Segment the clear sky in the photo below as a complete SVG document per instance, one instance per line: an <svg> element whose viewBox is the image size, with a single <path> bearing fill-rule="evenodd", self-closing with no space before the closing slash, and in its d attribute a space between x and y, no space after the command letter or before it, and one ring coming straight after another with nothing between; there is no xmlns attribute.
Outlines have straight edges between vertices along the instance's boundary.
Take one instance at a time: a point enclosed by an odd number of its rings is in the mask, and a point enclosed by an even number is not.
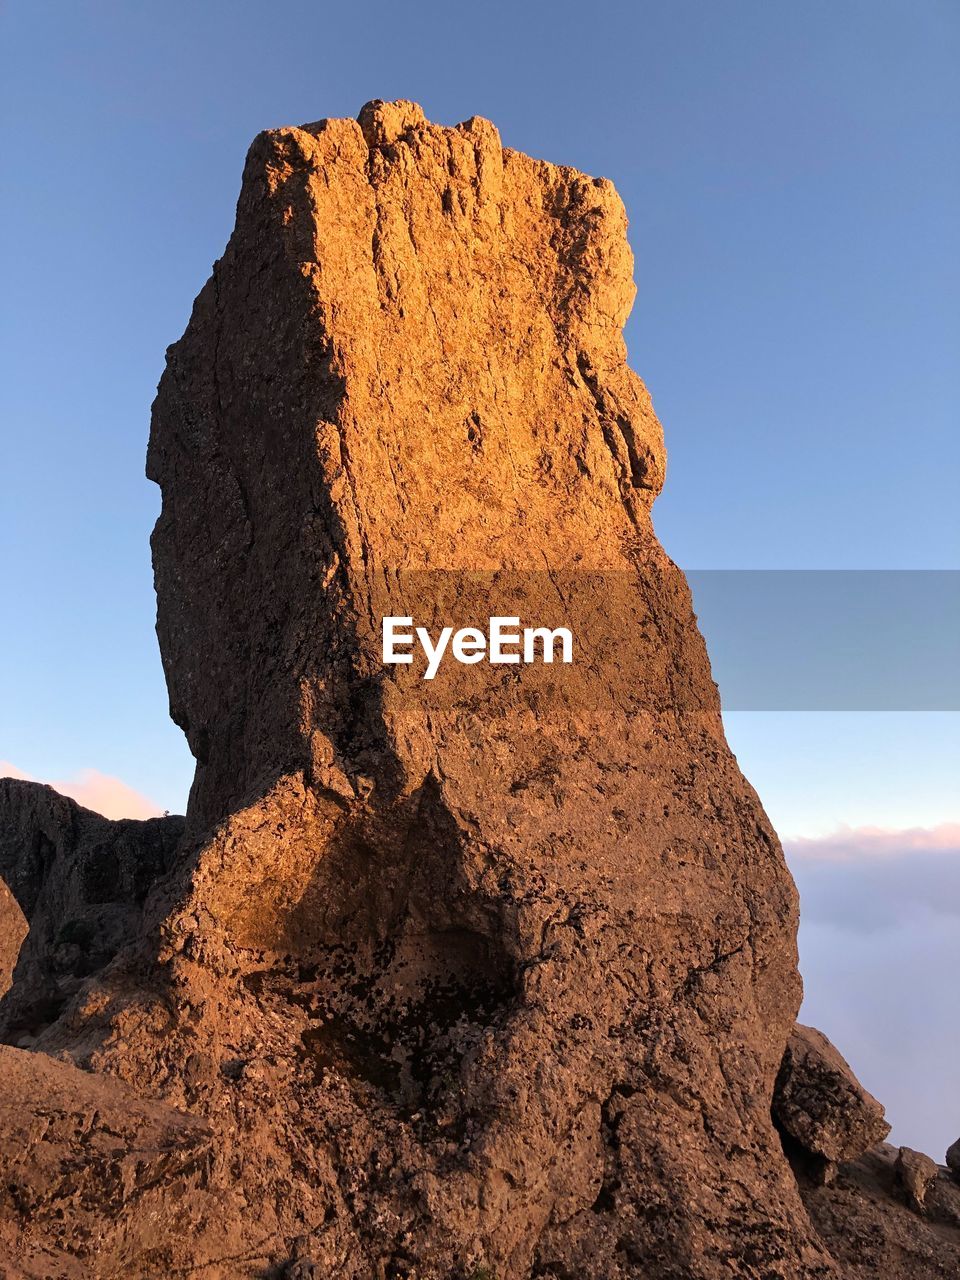
<svg viewBox="0 0 960 1280"><path fill-rule="evenodd" d="M182 333L194 297L228 238L246 146L260 128L356 112L369 97L413 97L441 124L480 114L495 120L507 145L613 179L628 208L640 293L626 333L633 365L646 380L665 428L671 465L655 523L668 550L684 568L952 568L960 559L958 389L960 234L960 7L955 0L667 0L453 4L70 0L7 0L0 19L3 140L0 545L4 570L0 721L0 757L38 779L73 779L83 768L116 777L163 808L182 810L193 767L179 731L170 724L155 638L148 537L160 500L142 474L150 406L166 346ZM958 718L944 714L732 713L726 718L733 745L784 835L823 835L838 826L927 827L957 818Z"/></svg>

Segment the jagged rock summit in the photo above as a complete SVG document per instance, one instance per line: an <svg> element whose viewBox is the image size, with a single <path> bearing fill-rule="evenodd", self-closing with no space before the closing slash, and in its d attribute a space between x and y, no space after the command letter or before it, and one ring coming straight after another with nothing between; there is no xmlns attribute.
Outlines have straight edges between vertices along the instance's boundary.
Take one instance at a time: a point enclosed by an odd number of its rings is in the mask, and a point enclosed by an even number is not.
<svg viewBox="0 0 960 1280"><path fill-rule="evenodd" d="M48 1140L75 1151L78 1114L112 1115L131 1094L151 1103L122 1125L110 1197L45 1196L26 1174L10 1214L26 1275L45 1275L51 1250L102 1275L307 1276L579 1280L839 1277L841 1271L808 1215L770 1113L774 1087L799 1004L795 891L774 832L724 741L718 699L683 577L656 541L649 512L665 475L661 431L642 383L627 366L621 330L635 295L624 211L612 184L505 149L489 121L433 126L413 103L372 103L350 119L261 133L247 158L234 233L168 359L154 408L147 467L164 499L153 541L159 636L172 709L198 762L182 842L137 908L137 929L30 1039L94 1074L85 1114L80 1071L69 1075L70 1113ZM574 619L584 659L568 668L463 666L427 685L413 668L383 665L381 618L478 623L497 612L547 624ZM42 1113L41 1073L23 1069L25 1105ZM162 1145L165 1159L120 1157Z"/></svg>

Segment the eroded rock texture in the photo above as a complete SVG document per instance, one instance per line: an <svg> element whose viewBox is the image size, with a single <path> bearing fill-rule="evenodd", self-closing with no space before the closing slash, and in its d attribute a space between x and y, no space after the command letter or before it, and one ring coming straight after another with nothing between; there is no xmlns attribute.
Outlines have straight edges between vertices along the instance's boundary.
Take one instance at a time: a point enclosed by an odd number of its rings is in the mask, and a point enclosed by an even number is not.
<svg viewBox="0 0 960 1280"><path fill-rule="evenodd" d="M801 996L795 956L796 896L774 833L724 741L717 697L683 578L655 540L649 513L665 468L660 429L641 381L627 368L621 330L634 296L624 210L611 184L507 150L486 120L441 129L405 102L367 106L360 117L262 133L249 153L233 236L169 357L155 406L147 468L164 495L154 541L160 639L173 712L198 760L183 844L145 903L135 939L83 983L36 1043L163 1102L172 1151L216 1150L218 1160L181 1155L157 1229L136 1257L125 1203L96 1222L102 1244L134 1274L258 1275L582 1280L830 1277L841 1274L808 1216L770 1115L773 1087ZM572 669L462 667L426 688L412 668L383 668L378 623L387 614L476 623L515 605L533 623L575 618L592 642ZM176 1107L203 1121L204 1131L182 1128Z"/></svg>
<svg viewBox="0 0 960 1280"><path fill-rule="evenodd" d="M0 997L6 994L11 984L13 972L19 955L20 948L28 930L27 922L16 900L4 882L0 879Z"/></svg>
<svg viewBox="0 0 960 1280"><path fill-rule="evenodd" d="M924 1202L918 1207L909 1197L898 1170L898 1149L885 1143L871 1149L855 1161L841 1165L836 1179L827 1185L815 1185L800 1175L800 1186L811 1220L836 1259L844 1280L946 1280L960 1274L960 1189L945 1169L938 1169L924 1187Z"/></svg>
<svg viewBox="0 0 960 1280"><path fill-rule="evenodd" d="M3 911L4 949L10 948L10 972L16 976L14 987L0 1006L0 1037L14 1044L29 1045L60 1015L88 978L102 970L138 933L148 889L171 868L183 830L182 817L111 821L42 784L0 777L0 875L15 903ZM22 914L20 928L6 916L8 908Z"/></svg>
<svg viewBox="0 0 960 1280"><path fill-rule="evenodd" d="M188 1233L216 1216L218 1206L198 1189L189 1198L181 1195L187 1186L202 1188L217 1159L207 1124L137 1095L107 1076L95 1076L43 1055L0 1046L0 1275L56 1277L143 1275L155 1241L177 1231Z"/></svg>
<svg viewBox="0 0 960 1280"><path fill-rule="evenodd" d="M735 1256L756 1276L778 1265L797 1275L827 1274L830 1263L812 1235L769 1117L771 1088L800 995L794 947L796 898L773 832L724 743L715 689L683 579L654 539L649 512L663 475L662 435L643 385L627 367L621 329L635 295L624 211L612 185L508 151L487 121L440 129L409 103L367 107L360 118L264 133L249 152L235 233L169 359L155 408L148 465L164 496L154 542L161 641L174 710L199 760L187 825L200 850L187 904L170 925L171 967L187 992L226 972L262 1017L285 1023L307 1051L295 1068L314 1136L305 1155L300 1131L285 1138L321 1179L321 1164L350 1169L354 1186L336 1221L356 1276L403 1261L441 1276L482 1264L500 1275L728 1275ZM623 688L624 705L537 705L523 671L505 685L423 705L381 670L378 618L414 611L402 574L421 569L452 575L454 597L471 592L467 570L523 574L527 617L592 571L627 581L637 626L611 616L607 627L635 648L642 688ZM236 996L238 1027L250 1019Z"/></svg>
<svg viewBox="0 0 960 1280"><path fill-rule="evenodd" d="M883 1107L859 1082L848 1064L823 1033L798 1023L789 1037L775 1085L773 1107L774 1117L790 1146L810 1158L812 1172L827 1181L831 1179L839 1162L854 1160L884 1140L890 1131Z"/></svg>

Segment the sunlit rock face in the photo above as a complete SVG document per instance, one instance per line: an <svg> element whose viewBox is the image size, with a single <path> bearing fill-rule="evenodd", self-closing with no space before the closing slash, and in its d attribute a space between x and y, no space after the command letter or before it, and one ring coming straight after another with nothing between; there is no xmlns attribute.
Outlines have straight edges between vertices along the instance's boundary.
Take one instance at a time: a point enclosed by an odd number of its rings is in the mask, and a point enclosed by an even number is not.
<svg viewBox="0 0 960 1280"><path fill-rule="evenodd" d="M27 922L16 900L3 880L0 880L0 999L9 989L21 946L28 930Z"/></svg>
<svg viewBox="0 0 960 1280"><path fill-rule="evenodd" d="M3 1009L38 1013L2 1057L7 1082L0 1138L0 1243L26 1275L203 1275L211 1280L401 1280L791 1280L864 1275L858 1259L883 1254L891 1280L947 1274L956 1254L938 1225L952 1203L937 1179L919 1216L891 1198L883 1149L834 1170L883 1128L833 1051L783 1064L779 1122L837 1173L828 1187L791 1170L771 1118L774 1089L801 997L795 946L797 899L775 835L724 741L718 699L684 579L656 541L650 515L666 466L661 431L642 383L627 366L621 330L635 295L624 211L612 184L509 151L486 120L439 128L412 103L376 103L358 117L264 132L249 151L233 234L167 363L154 408L147 467L164 500L153 540L160 642L172 707L198 762L186 820L109 824L36 790L12 796L1 874L18 900L0 907L22 936L20 911L60 941L27 936ZM570 661L491 662L496 623L570 634ZM385 618L449 641L451 654L428 672L423 644L409 664L384 661ZM105 902L102 933L58 932L57 910L88 925ZM40 1017L37 990L55 982L59 1001Z"/></svg>
<svg viewBox="0 0 960 1280"><path fill-rule="evenodd" d="M624 210L612 184L505 149L489 121L437 127L413 103L369 104L359 117L262 133L248 155L234 233L168 361L154 410L148 469L164 494L154 544L159 632L174 712L199 761L187 822L197 861L188 890L167 921L167 956L184 989L228 972L246 980L228 1015L289 1019L305 1051L297 1081L335 1080L335 1097L310 1088L306 1103L320 1147L349 1121L356 1193L387 1216L378 1249L444 1275L481 1262L500 1276L644 1274L721 1276L746 1248L756 1273L827 1274L769 1118L773 1083L798 1005L795 894L772 829L724 742L715 690L683 577L656 542L649 513L664 476L663 436L644 386L627 366L621 329L635 297ZM385 614L467 619L520 611L528 620L574 618L594 644L569 673L469 667L423 697L415 672L383 668L379 626ZM347 1211L330 1237L372 1248L363 1212Z"/></svg>

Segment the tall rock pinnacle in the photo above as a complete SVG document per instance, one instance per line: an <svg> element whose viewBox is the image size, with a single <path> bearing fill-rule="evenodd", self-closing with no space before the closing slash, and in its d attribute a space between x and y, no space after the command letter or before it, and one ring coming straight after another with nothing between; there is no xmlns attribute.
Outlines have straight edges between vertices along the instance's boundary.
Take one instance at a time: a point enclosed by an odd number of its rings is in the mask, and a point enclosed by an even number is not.
<svg viewBox="0 0 960 1280"><path fill-rule="evenodd" d="M256 974L260 1005L309 1005L317 1021L301 1033L337 1086L338 1132L349 1115L353 1172L380 1206L394 1205L398 1248L441 1275L478 1257L498 1275L613 1276L626 1259L644 1260L648 1274L722 1276L747 1243L757 1276L788 1257L792 1275L827 1274L770 1121L771 1090L801 994L795 967L796 898L774 834L724 742L717 699L683 579L654 539L649 512L665 472L661 431L642 383L627 366L621 330L635 296L624 209L611 183L511 152L486 120L438 128L413 103L369 103L359 117L263 133L250 148L234 233L168 362L155 406L148 465L164 496L154 541L160 637L173 709L199 762L187 821L198 855L188 899L167 923L172 964L188 988L200 968ZM382 667L378 619L468 599L472 618L506 578L532 618L545 608L585 616L598 582L622 584L604 625L631 653L629 698L548 700L532 677L424 703ZM323 1090L309 1096L321 1142L333 1142Z"/></svg>
<svg viewBox="0 0 960 1280"><path fill-rule="evenodd" d="M621 330L634 296L624 210L612 185L505 150L493 125L477 118L452 130L428 124L413 103L370 104L355 121L337 120L261 134L248 156L235 233L196 305L188 332L171 351L155 408L148 471L163 489L164 507L154 538L161 641L175 719L184 726L200 765L193 808L209 821L290 769L326 757L346 729L328 675L350 653L344 637L385 569L627 568L632 546L650 540L648 508L663 479L662 434L641 381L627 368Z"/></svg>

